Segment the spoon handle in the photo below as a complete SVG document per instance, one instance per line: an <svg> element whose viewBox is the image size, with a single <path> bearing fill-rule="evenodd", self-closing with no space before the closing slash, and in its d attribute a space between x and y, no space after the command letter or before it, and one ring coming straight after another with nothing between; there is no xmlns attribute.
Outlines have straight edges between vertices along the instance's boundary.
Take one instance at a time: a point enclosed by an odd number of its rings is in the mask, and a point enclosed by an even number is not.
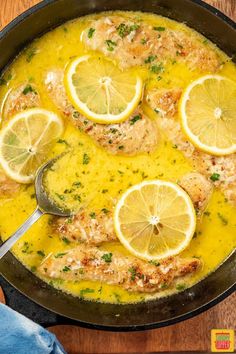
<svg viewBox="0 0 236 354"><path fill-rule="evenodd" d="M40 209L36 208L36 209L32 214L24 223L24 224L19 227L15 233L10 236L5 242L4 241L0 247L0 260L10 249L19 239L40 217L44 214Z"/></svg>

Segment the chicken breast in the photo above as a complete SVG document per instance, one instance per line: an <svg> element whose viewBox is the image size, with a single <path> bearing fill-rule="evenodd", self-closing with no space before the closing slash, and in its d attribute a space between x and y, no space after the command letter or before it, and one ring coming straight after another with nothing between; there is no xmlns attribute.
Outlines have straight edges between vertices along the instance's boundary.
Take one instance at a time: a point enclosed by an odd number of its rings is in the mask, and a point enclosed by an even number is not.
<svg viewBox="0 0 236 354"><path fill-rule="evenodd" d="M121 68L125 68L145 64L154 64L158 62L164 64L174 60L186 63L192 69L198 68L202 71L207 71L214 72L220 67L220 60L216 54L209 46L205 46L202 40L196 38L187 32L159 27L153 27L147 24L140 22L135 22L133 18L126 18L110 15L112 16L105 16L91 22L90 27L83 32L81 38L83 42L89 49L101 51L105 55L117 60Z"/></svg>
<svg viewBox="0 0 236 354"><path fill-rule="evenodd" d="M3 120L7 120L15 114L27 109L40 106L41 101L38 93L36 89L35 85L26 82L26 83L23 84L11 90L10 91L7 95L3 106Z"/></svg>
<svg viewBox="0 0 236 354"><path fill-rule="evenodd" d="M99 244L103 242L109 242L117 240L113 224L113 219L111 213L105 214L103 212L97 213L92 214L85 210L81 210L79 213L70 218L57 218L55 222L54 227L55 231L59 234L61 238L66 238L72 242L83 242L90 245L95 245Z"/></svg>
<svg viewBox="0 0 236 354"><path fill-rule="evenodd" d="M182 259L178 257L169 258L158 263L154 262L150 263L138 259L131 256L125 256L117 252L113 253L107 253L95 247L79 246L69 251L57 254L51 254L43 261L38 270L42 275L52 279L60 279L72 281L85 280L98 281L113 285L119 285L128 291L137 292L147 292L145 293L157 292L166 288L171 287L176 279L181 278L197 271L201 265L201 261L195 258L189 259Z"/></svg>
<svg viewBox="0 0 236 354"><path fill-rule="evenodd" d="M147 102L154 111L161 114L163 116L172 117L176 115L178 110L178 103L182 93L182 91L180 88L166 89L162 88L164 89L156 89L150 90L147 92L146 99Z"/></svg>
<svg viewBox="0 0 236 354"><path fill-rule="evenodd" d="M194 167L200 172L213 181L213 184L217 187L221 189L225 196L227 200L236 206L236 153L230 155L224 156L214 156L195 150L192 157Z"/></svg>
<svg viewBox="0 0 236 354"><path fill-rule="evenodd" d="M183 176L179 182L179 184L189 195L192 201L197 212L197 215L200 216L206 208L212 194L213 188L213 184L203 175L197 172L193 172Z"/></svg>
<svg viewBox="0 0 236 354"><path fill-rule="evenodd" d="M129 119L122 123L109 125L97 124L87 119L74 109L67 98L63 83L63 70L52 70L46 75L45 83L49 94L55 104L64 115L69 118L74 125L82 131L86 133L98 144L113 154L135 155L140 153L153 151L157 146L158 142L158 131L156 122L145 115L140 107L135 111Z"/></svg>
<svg viewBox="0 0 236 354"><path fill-rule="evenodd" d="M203 175L214 184L214 185L222 190L226 198L232 203L236 205L236 153L225 156L214 156L203 152L195 148L193 144L189 141L182 131L180 123L177 116L177 109L178 99L176 94L173 93L180 91L180 89L176 88L168 90L156 90L149 93L147 102L153 110L160 113L160 116L157 120L159 129L165 133L167 137L173 144L179 150L183 153L185 157L191 160L194 169ZM170 110L166 109L166 101L168 101L167 107L176 107Z"/></svg>

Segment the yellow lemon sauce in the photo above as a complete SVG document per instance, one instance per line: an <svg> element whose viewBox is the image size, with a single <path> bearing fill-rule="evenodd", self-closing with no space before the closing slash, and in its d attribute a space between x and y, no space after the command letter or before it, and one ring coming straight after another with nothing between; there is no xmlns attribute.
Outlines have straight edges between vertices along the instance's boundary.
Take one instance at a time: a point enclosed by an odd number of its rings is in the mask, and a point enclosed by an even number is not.
<svg viewBox="0 0 236 354"><path fill-rule="evenodd" d="M64 151L68 152L57 162L55 171L49 171L45 178L45 184L50 194L58 204L65 205L75 210L83 207L92 212L103 209L111 209L124 191L131 186L144 180L161 179L175 182L186 173L192 171L191 161L187 160L162 134L159 138L160 142L155 152L148 154L142 154L132 157L112 155L104 149L97 146L91 138L77 129L68 121L63 116L65 128L64 133L48 156L55 156ZM44 84L45 75L50 69L61 68L65 69L68 62L72 57L86 55L88 51L80 40L80 36L83 30L89 26L90 22L105 14L96 14L80 18L64 24L36 40L17 57L4 75L7 84L0 86L0 102L4 101L5 96L9 90L25 82L32 82L37 88L42 101L42 107L60 114L47 93ZM202 269L184 281L183 287L188 287L204 278L208 274L213 271L222 263L235 247L236 223L235 217L236 209L227 202L220 191L215 190L206 211L197 225L196 232L189 246L180 256L187 257L195 256L200 258L203 262ZM56 253L73 248L77 244L69 243L67 239L62 240L53 232L51 216L43 216L21 239L13 248L13 253L24 265L38 276L37 267L50 252ZM169 289L153 295L128 292L119 286L112 286L90 281L71 282L58 280L50 280L45 278L51 285L75 296L83 296L87 299L108 302L136 302L170 294L180 289ZM21 185L20 190L14 198L4 197L0 198L0 234L3 241L18 228L33 211L36 206L35 194L33 185ZM148 87L180 87L184 88L194 79L203 74L198 71L188 69L186 65L177 62L165 66L165 71L158 74L152 73L143 67L135 68ZM213 48L221 55L223 65L219 73L233 79L236 77L236 68L229 58L205 38L183 24L155 15L136 12L127 14L153 25L182 30L188 33L193 33L201 39L205 45ZM99 248L110 251L118 250L124 254L128 254L121 244L115 242L104 244ZM156 119L157 115L143 104L143 109L151 118ZM124 12L116 12L123 17L128 15ZM2 126L7 123L3 121Z"/></svg>

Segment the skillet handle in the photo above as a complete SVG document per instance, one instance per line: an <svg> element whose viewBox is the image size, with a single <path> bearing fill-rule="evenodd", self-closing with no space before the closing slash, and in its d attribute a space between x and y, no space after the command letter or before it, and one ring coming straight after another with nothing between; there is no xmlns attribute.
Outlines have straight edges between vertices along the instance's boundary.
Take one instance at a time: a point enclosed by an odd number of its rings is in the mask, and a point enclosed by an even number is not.
<svg viewBox="0 0 236 354"><path fill-rule="evenodd" d="M4 242L2 244L0 247L0 259L4 256L19 239L40 217L44 214L39 208L36 208L36 209L33 213L24 223L24 224L19 227L16 232L12 235Z"/></svg>

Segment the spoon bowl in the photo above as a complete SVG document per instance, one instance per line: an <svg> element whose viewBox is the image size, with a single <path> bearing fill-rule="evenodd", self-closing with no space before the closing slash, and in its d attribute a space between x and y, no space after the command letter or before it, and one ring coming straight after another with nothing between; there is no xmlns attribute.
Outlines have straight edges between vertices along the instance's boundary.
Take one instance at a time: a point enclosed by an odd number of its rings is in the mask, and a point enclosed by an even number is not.
<svg viewBox="0 0 236 354"><path fill-rule="evenodd" d="M63 153L55 158L51 159L38 169L35 180L35 190L36 194L37 206L35 210L29 218L17 229L15 233L8 238L0 247L0 260L4 256L19 239L41 216L45 214L49 214L58 216L63 217L69 217L73 213L68 209L62 209L57 206L48 196L44 187L43 182L44 173L51 168L56 161L65 154Z"/></svg>
<svg viewBox="0 0 236 354"><path fill-rule="evenodd" d="M47 170L51 169L55 162L60 158L66 154L64 153L50 160L40 167L37 172L35 180L35 189L38 208L41 212L45 214L49 214L63 217L67 217L71 215L73 213L68 209L62 209L57 206L48 196L46 191L44 187L43 180L44 175Z"/></svg>

